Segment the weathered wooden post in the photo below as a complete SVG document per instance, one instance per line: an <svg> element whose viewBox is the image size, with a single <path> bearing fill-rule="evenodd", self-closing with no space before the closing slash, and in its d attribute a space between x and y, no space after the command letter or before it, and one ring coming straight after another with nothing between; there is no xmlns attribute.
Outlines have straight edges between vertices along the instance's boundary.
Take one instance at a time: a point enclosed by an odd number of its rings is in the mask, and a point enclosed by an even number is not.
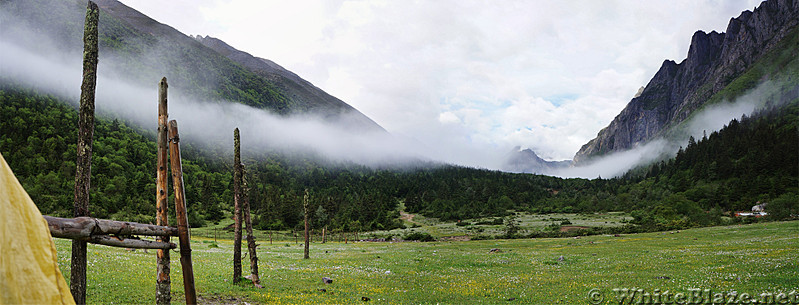
<svg viewBox="0 0 799 305"><path fill-rule="evenodd" d="M167 81L165 77L159 82L158 99L157 156L156 199L156 224L160 226L168 226L168 198L167 169L168 145L167 141L168 133L167 125L168 121L167 100ZM168 250L157 250L157 269L156 304L171 304L170 256ZM163 236L158 238L158 242L170 242L170 236Z"/></svg>
<svg viewBox="0 0 799 305"><path fill-rule="evenodd" d="M304 212L304 259L309 259L309 202L309 194L308 189L305 189L305 193L303 202Z"/></svg>
<svg viewBox="0 0 799 305"><path fill-rule="evenodd" d="M79 111L77 154L74 200L74 217L89 216L88 210L91 172L92 146L93 142L96 78L98 58L98 31L99 9L95 3L88 1L84 30L84 47L83 70ZM73 240L72 244L70 288L75 304L86 304L86 298L87 241Z"/></svg>
<svg viewBox="0 0 799 305"><path fill-rule="evenodd" d="M190 244L190 239L185 199L185 194L182 171L182 166L179 142L179 134L176 120L169 121L169 148L172 178L175 196L175 205L181 258L180 258L182 269L185 296L187 304L197 304L196 299Z"/></svg>
<svg viewBox="0 0 799 305"><path fill-rule="evenodd" d="M326 227L325 227L323 228L322 229L322 242L323 244L326 243L326 234L325 236L326 231Z"/></svg>
<svg viewBox="0 0 799 305"><path fill-rule="evenodd" d="M241 277L241 238L242 240L241 232L242 226L241 222L242 218L241 205L241 183L242 179L240 153L240 143L239 130L237 127L234 131L234 247L233 270L233 282L234 284L239 282Z"/></svg>
<svg viewBox="0 0 799 305"><path fill-rule="evenodd" d="M258 260L256 250L257 247L253 231L250 212L249 197L249 190L246 177L246 171L243 164L241 165L242 173L242 179L243 183L242 192L243 214L245 223L247 230L247 238L250 261L251 273L251 280L256 287L261 288L258 272L258 266L257 264Z"/></svg>

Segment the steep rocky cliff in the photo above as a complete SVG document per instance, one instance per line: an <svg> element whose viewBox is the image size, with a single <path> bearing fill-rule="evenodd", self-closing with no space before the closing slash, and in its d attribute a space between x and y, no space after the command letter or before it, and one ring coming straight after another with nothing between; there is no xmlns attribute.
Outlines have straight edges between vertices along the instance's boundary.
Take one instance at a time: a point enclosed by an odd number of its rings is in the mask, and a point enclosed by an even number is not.
<svg viewBox="0 0 799 305"><path fill-rule="evenodd" d="M731 19L725 33L698 31L693 35L687 57L680 64L670 60L664 61L661 67L639 95L633 99L609 125L598 133L597 137L581 147L573 159L577 165L594 157L613 152L623 151L661 135L669 128L688 118L691 113L700 107L712 96L723 89L744 72L756 61L790 33L797 33L793 30L799 23L799 0L770 0L762 3L753 11L744 11L740 16Z"/></svg>

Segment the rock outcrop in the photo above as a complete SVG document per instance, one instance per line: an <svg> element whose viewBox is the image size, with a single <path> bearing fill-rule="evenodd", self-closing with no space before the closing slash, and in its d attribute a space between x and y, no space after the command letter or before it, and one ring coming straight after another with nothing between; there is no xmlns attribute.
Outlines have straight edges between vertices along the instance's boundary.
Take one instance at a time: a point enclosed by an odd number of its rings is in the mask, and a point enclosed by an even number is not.
<svg viewBox="0 0 799 305"><path fill-rule="evenodd" d="M574 158L575 164L580 164L596 156L626 150L663 134L665 130L688 118L690 114L704 104L711 96L724 88L744 72L764 54L770 50L799 24L799 0L770 0L762 3L753 11L744 11L740 16L731 19L725 33L698 31L693 35L687 57L680 64L670 60L664 61L661 67L639 95L632 99L617 117L605 128L598 133L597 137L581 147Z"/></svg>

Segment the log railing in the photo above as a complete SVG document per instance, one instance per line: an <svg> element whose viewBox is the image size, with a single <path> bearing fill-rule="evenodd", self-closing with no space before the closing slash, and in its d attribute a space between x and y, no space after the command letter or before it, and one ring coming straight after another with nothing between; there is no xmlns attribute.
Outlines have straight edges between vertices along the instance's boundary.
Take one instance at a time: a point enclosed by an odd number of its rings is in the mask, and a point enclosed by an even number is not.
<svg viewBox="0 0 799 305"><path fill-rule="evenodd" d="M156 249L173 249L177 247L174 243L145 240L140 239L134 236L140 235L145 236L178 236L178 229L174 227L159 226L139 223L108 220L89 217L63 218L48 216L44 216L53 237L85 241L91 243L120 247L133 248Z"/></svg>

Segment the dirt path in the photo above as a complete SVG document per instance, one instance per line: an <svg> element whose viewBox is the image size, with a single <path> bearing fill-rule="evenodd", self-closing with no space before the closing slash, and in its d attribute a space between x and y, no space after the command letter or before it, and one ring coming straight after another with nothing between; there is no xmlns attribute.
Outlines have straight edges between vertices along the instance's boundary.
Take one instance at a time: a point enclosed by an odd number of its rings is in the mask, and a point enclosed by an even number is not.
<svg viewBox="0 0 799 305"><path fill-rule="evenodd" d="M422 225L416 222L412 219L417 215L407 213L404 211L400 211L401 219L412 223L415 224L420 225Z"/></svg>
<svg viewBox="0 0 799 305"><path fill-rule="evenodd" d="M589 227L583 226L561 226L560 231L561 232L565 232L573 230L585 229L589 229Z"/></svg>

